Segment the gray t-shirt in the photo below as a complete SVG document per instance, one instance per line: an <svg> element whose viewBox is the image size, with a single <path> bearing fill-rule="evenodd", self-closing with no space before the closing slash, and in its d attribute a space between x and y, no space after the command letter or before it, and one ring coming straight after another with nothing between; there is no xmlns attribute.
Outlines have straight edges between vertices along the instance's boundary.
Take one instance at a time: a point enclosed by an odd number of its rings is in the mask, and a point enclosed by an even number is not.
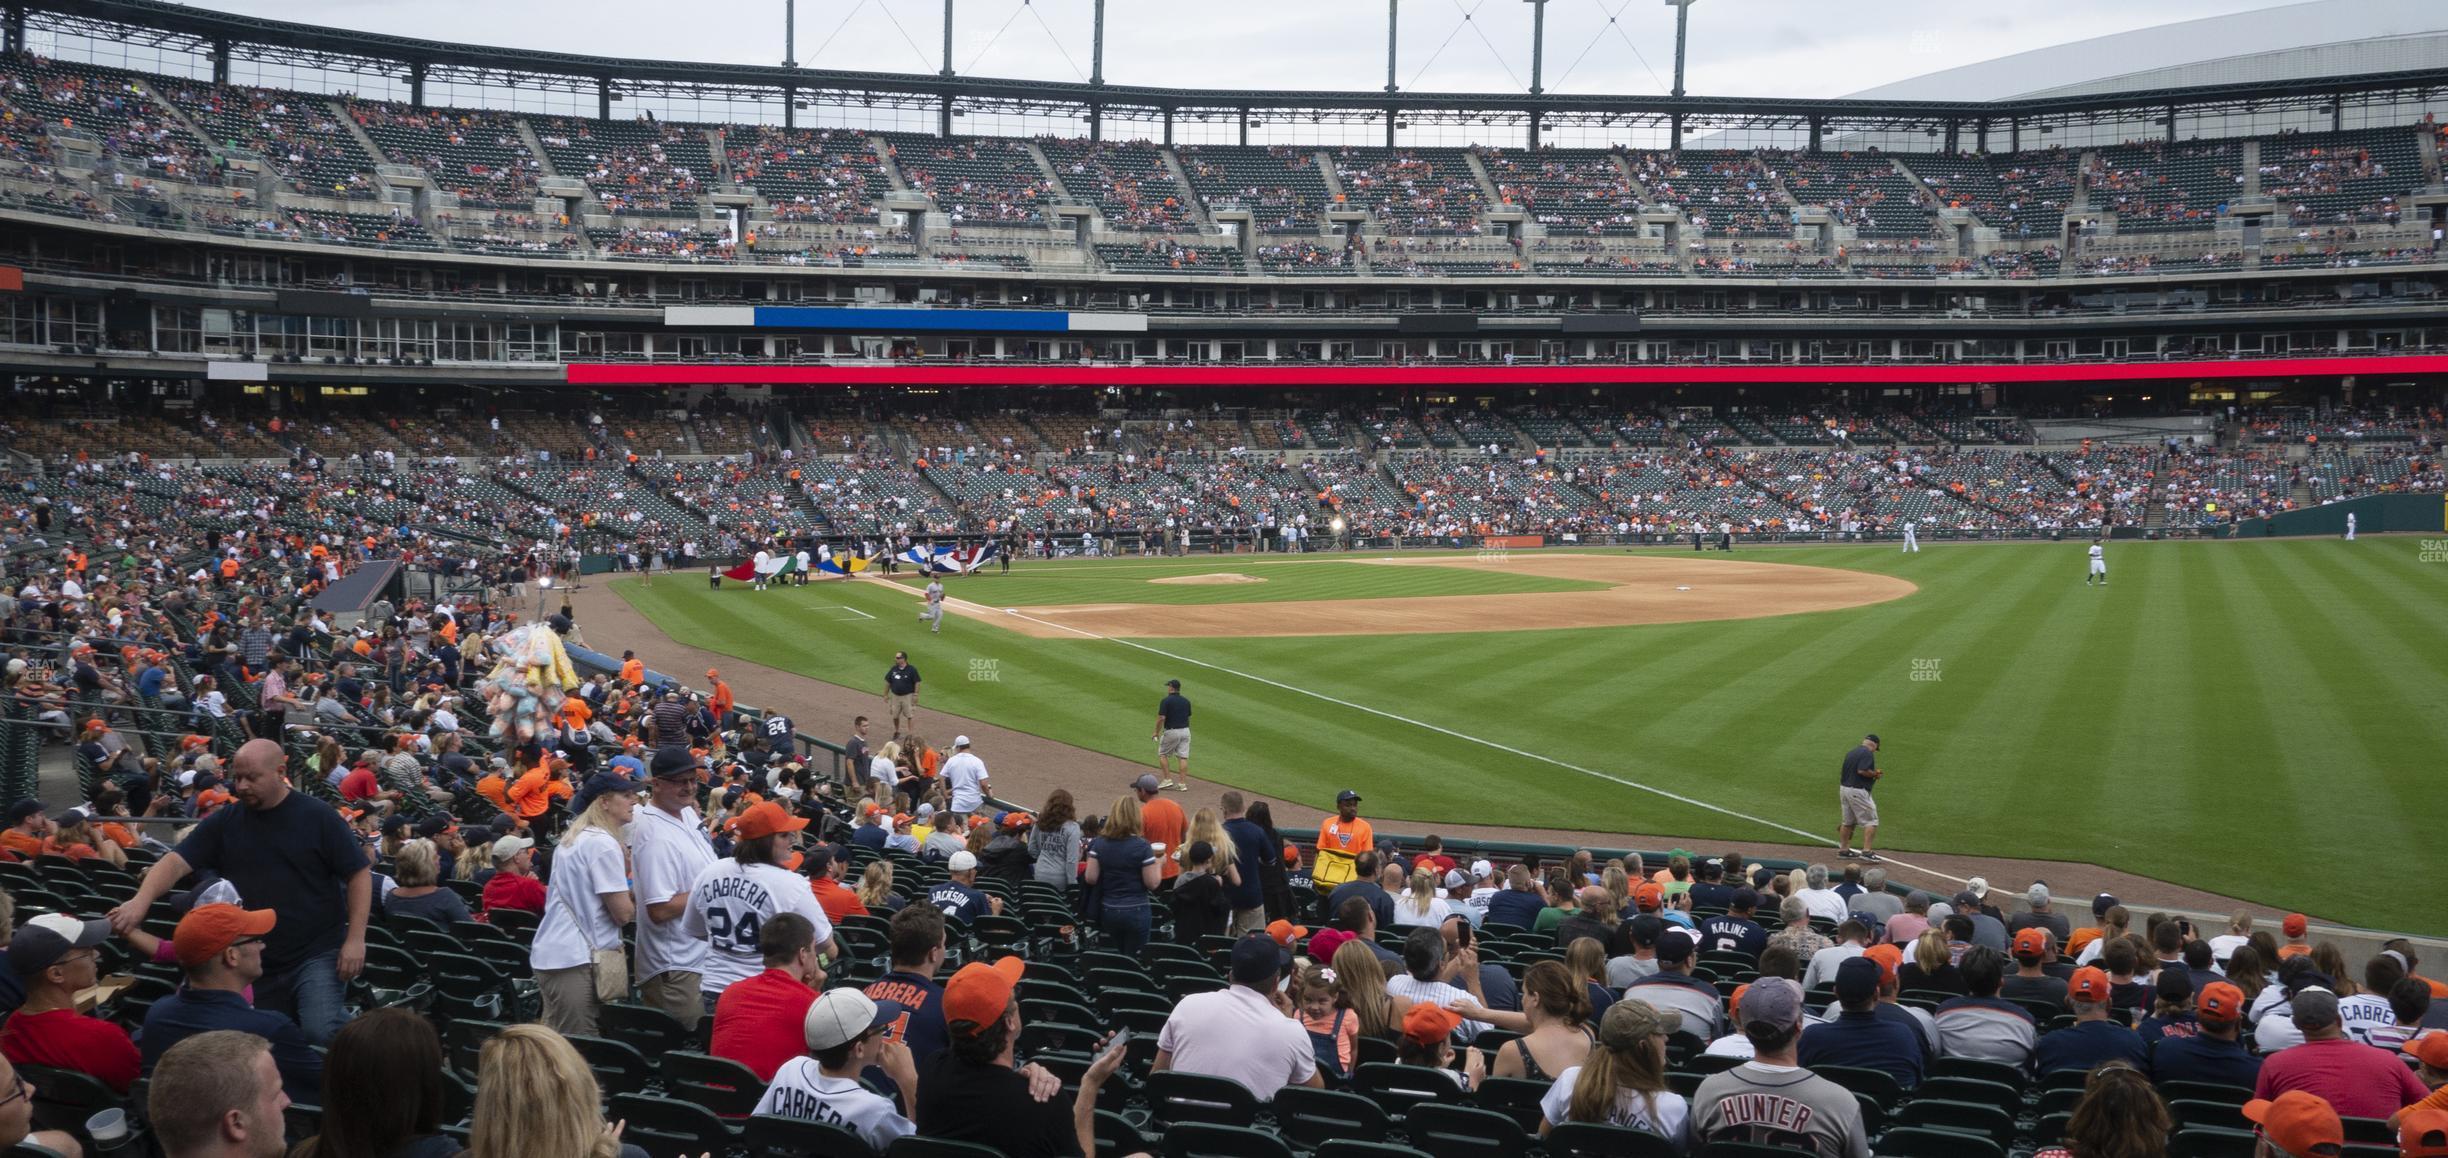
<svg viewBox="0 0 2448 1158"><path fill-rule="evenodd" d="M1691 1107L1692 1137L1695 1145L1728 1141L1780 1146L1816 1154L1821 1158L1869 1158L1870 1152L1856 1097L1843 1087L1800 1068L1761 1065L1756 1060L1706 1078L1694 1094Z"/></svg>

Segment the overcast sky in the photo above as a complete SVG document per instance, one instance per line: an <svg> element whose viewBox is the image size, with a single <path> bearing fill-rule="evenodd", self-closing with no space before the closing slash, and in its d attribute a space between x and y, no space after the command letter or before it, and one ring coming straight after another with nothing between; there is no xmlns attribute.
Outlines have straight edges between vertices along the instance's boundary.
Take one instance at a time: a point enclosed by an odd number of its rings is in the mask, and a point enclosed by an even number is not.
<svg viewBox="0 0 2448 1158"><path fill-rule="evenodd" d="M1828 97L2028 49L2159 24L2268 8L2271 0L2054 0L2053 4L1965 5L1956 0L1877 0L1839 5L1817 0L1699 0L1692 9L1687 87L1693 94ZM1107 0L1109 83L1274 89L1379 89L1385 84L1386 4L1376 0ZM783 59L783 0L418 0L205 0L201 7L364 31L602 55L763 64ZM1530 70L1531 10L1525 0L1401 0L1397 80L1405 90L1526 91ZM1671 86L1675 13L1659 0L1550 0L1547 7L1545 87L1562 92L1663 92ZM1084 80L1090 65L1093 0L957 0L953 60L961 73L1053 80ZM930 73L942 65L942 4L937 0L800 0L797 47L802 66Z"/></svg>

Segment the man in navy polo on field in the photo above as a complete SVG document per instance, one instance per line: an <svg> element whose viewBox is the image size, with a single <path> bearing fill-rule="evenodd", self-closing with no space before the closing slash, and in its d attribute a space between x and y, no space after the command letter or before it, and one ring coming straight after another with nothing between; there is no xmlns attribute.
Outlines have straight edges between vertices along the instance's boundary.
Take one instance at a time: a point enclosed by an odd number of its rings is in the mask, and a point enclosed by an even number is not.
<svg viewBox="0 0 2448 1158"><path fill-rule="evenodd" d="M1840 803L1839 856L1843 859L1881 860L1873 849L1879 820L1872 792L1876 780L1883 775L1876 765L1876 754L1880 747L1879 736L1870 734L1844 757L1840 779ZM1852 847L1853 834L1858 825L1862 830L1862 846L1858 854Z"/></svg>

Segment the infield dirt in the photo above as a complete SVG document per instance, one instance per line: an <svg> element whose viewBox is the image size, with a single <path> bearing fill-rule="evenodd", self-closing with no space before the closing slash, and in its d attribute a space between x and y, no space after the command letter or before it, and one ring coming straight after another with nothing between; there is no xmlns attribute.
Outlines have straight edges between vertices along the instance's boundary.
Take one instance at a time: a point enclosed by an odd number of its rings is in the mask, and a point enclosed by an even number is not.
<svg viewBox="0 0 2448 1158"><path fill-rule="evenodd" d="M1373 565L1478 568L1611 584L1603 590L1179 605L1113 603L996 607L955 598L945 601L950 611L1037 638L1079 638L1082 633L1125 638L1174 638L1500 632L1756 618L1854 607L1902 598L1918 589L1906 580L1865 572L1781 563L1590 554L1444 558L1397 557L1362 561ZM1245 579L1203 574L1150 582L1241 582Z"/></svg>

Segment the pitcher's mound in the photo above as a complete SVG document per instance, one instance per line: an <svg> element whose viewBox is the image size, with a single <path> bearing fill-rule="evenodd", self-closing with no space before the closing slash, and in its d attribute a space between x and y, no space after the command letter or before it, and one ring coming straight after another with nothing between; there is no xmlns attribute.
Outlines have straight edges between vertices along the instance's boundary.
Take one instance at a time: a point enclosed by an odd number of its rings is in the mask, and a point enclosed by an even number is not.
<svg viewBox="0 0 2448 1158"><path fill-rule="evenodd" d="M1182 585L1215 585L1264 583L1266 579L1242 573L1229 572L1159 578L1148 581L1153 584Z"/></svg>

